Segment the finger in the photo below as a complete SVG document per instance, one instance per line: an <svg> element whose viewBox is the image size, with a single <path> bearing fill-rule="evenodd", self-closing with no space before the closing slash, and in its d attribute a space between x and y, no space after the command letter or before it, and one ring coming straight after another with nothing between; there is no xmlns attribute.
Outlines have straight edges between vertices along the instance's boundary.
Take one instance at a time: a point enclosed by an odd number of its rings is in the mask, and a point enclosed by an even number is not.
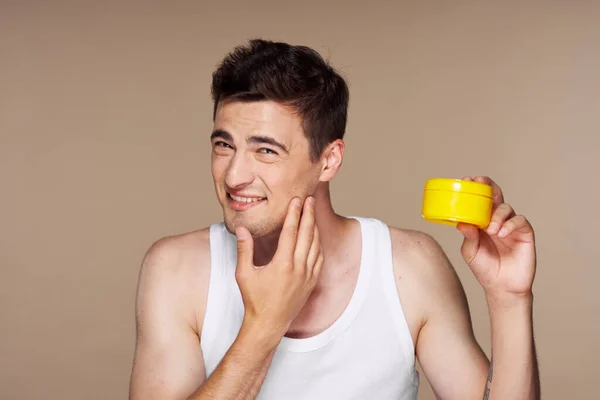
<svg viewBox="0 0 600 400"><path fill-rule="evenodd" d="M235 229L235 233L237 240L237 256L238 260L237 262L238 268L242 269L253 266L253 240L251 235L248 229L244 227L240 226Z"/></svg>
<svg viewBox="0 0 600 400"><path fill-rule="evenodd" d="M274 258L284 258L291 261L295 248L297 239L301 209L301 201L298 197L294 197L290 202L288 206L287 213L280 235L278 242L278 247Z"/></svg>
<svg viewBox="0 0 600 400"><path fill-rule="evenodd" d="M488 234L493 235L497 234L503 224L511 218L515 216L514 210L508 203L504 203L499 205L493 213L490 223L486 230Z"/></svg>
<svg viewBox="0 0 600 400"><path fill-rule="evenodd" d="M474 179L470 178L472 177L466 176L461 179L467 181L471 181Z"/></svg>
<svg viewBox="0 0 600 400"><path fill-rule="evenodd" d="M528 220L524 216L520 215L516 215L504 223L499 232L498 235L500 238L504 238L508 236L514 232L527 233L532 233L533 229Z"/></svg>
<svg viewBox="0 0 600 400"><path fill-rule="evenodd" d="M499 185L490 178L486 176L478 176L474 178L476 182L487 184L493 188L494 209L504 202L504 198L502 190Z"/></svg>
<svg viewBox="0 0 600 400"><path fill-rule="evenodd" d="M316 224L314 226L314 230L312 243L309 252L307 260L307 266L309 270L314 269L315 263L318 257L321 250L321 247L319 231Z"/></svg>
<svg viewBox="0 0 600 400"><path fill-rule="evenodd" d="M474 225L463 223L457 223L457 229L463 234L464 238L463 243L461 247L461 253L468 265L475 257L479 249L480 241L480 233L478 228Z"/></svg>
<svg viewBox="0 0 600 400"><path fill-rule="evenodd" d="M295 266L300 267L306 266L309 252L313 241L315 224L314 211L314 197L308 196L305 201L302 215L299 228L294 258L295 262Z"/></svg>

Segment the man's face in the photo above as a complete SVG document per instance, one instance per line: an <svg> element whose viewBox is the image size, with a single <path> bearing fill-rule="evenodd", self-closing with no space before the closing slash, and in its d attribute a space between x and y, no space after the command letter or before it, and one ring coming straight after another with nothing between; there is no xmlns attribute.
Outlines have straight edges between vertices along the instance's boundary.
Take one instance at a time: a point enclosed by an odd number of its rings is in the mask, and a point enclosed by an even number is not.
<svg viewBox="0 0 600 400"><path fill-rule="evenodd" d="M233 233L238 226L246 226L254 237L264 237L279 233L284 221L289 202L295 195L303 199L315 192L318 184L321 171L321 162L311 162L309 154L309 143L303 131L301 118L289 108L271 101L244 102L238 101L227 101L220 104L216 113L213 133L211 138L212 148L211 166L217 197L223 209L224 222L229 232Z"/></svg>

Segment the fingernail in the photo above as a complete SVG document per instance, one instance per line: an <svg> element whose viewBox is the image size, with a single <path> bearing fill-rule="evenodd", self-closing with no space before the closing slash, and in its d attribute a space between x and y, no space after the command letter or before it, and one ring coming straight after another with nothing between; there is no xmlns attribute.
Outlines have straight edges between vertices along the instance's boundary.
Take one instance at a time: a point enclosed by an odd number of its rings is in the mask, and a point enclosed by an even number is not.
<svg viewBox="0 0 600 400"><path fill-rule="evenodd" d="M308 196L307 200L309 204L309 205L313 205L314 203L314 197L310 196Z"/></svg>
<svg viewBox="0 0 600 400"><path fill-rule="evenodd" d="M302 204L301 199L297 197L294 197L293 201L293 205L297 207L300 207Z"/></svg>
<svg viewBox="0 0 600 400"><path fill-rule="evenodd" d="M507 232L507 230L508 229L504 228L502 229L501 229L498 235L499 237L503 237L506 236Z"/></svg>
<svg viewBox="0 0 600 400"><path fill-rule="evenodd" d="M488 227L488 233L493 234L498 231L498 224L495 222L491 222Z"/></svg>

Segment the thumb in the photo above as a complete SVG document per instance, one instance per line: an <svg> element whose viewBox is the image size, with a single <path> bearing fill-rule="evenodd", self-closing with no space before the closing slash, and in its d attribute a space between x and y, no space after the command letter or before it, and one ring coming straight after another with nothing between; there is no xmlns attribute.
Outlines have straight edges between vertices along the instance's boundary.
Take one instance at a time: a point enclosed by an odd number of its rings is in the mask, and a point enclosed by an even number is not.
<svg viewBox="0 0 600 400"><path fill-rule="evenodd" d="M480 236L479 229L475 226L470 224L462 223L457 223L457 229L464 235L464 240L461 249L461 254L469 266L475 257L479 249L480 241Z"/></svg>
<svg viewBox="0 0 600 400"><path fill-rule="evenodd" d="M237 239L238 266L247 267L253 265L253 240L251 235L247 228L241 226L236 228L235 232Z"/></svg>

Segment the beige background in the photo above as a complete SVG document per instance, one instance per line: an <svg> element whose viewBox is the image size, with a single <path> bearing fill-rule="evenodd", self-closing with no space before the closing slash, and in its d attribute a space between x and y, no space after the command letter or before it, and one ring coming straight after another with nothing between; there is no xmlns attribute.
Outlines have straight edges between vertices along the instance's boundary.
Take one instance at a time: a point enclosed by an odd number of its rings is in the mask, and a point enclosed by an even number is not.
<svg viewBox="0 0 600 400"><path fill-rule="evenodd" d="M460 236L454 229L420 220L421 187L428 177L489 174L502 185L510 202L533 222L539 243L539 268L535 288L535 326L545 399L598 399L600 312L598 296L599 266L598 172L600 168L600 3L592 1L459 3L455 2L291 2L285 7L279 2L116 2L0 2L0 10L0 277L0 399L126 399L134 340L133 304L139 263L148 246L159 237L205 226L220 219L209 170L209 133L211 129L210 78L214 66L231 47L257 35L312 46L332 59L349 80L352 97L344 167L333 183L334 203L340 213L380 218L393 225L427 231L439 240L456 265L469 297L476 333L487 352L490 348L488 318L482 292L459 256ZM420 399L433 399L424 378Z"/></svg>

